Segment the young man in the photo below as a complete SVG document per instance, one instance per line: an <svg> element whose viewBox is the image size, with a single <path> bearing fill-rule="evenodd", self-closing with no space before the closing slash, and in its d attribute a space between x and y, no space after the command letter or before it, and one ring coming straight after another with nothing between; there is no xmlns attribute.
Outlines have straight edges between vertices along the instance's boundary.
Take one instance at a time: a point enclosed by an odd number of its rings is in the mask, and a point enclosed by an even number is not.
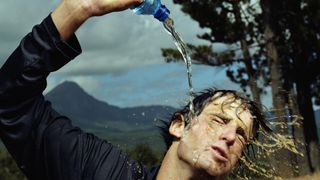
<svg viewBox="0 0 320 180"><path fill-rule="evenodd" d="M160 167L148 168L133 160L109 143L72 126L71 121L66 117L59 114L51 108L50 103L44 100L42 93L46 86L46 78L50 72L57 70L81 53L81 49L74 33L88 18L126 9L141 2L141 0L64 0L41 24L34 27L31 33L27 35L0 70L0 137L20 168L29 179L75 180L84 179L171 179L211 179L225 177L234 167L249 139L253 138L259 123L263 118L253 102L239 96L234 91L208 91L198 95L194 100L195 112L191 113L187 106L175 114L165 130L167 133L169 148Z"/></svg>

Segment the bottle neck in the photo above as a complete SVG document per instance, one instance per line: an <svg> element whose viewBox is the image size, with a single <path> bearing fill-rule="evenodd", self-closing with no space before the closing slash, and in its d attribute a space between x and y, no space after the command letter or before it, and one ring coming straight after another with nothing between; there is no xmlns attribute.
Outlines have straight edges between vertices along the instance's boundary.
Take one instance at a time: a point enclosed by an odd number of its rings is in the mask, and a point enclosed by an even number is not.
<svg viewBox="0 0 320 180"><path fill-rule="evenodd" d="M154 18L158 19L159 21L164 22L169 16L170 12L166 7L166 6L161 4L159 9L153 14Z"/></svg>

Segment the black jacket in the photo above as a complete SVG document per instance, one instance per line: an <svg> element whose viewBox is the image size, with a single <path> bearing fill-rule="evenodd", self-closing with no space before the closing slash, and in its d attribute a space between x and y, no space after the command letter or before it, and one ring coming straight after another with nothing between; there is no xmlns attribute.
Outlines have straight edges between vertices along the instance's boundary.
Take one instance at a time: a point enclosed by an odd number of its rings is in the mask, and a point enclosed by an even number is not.
<svg viewBox="0 0 320 180"><path fill-rule="evenodd" d="M26 175L30 179L49 180L71 180L90 179L94 180L131 179L155 179L158 168L147 168L141 164L134 161L121 151L106 141L102 140L91 134L83 132L82 130L72 125L69 119L53 110L49 102L45 100L42 93L46 86L46 78L50 72L57 70L81 53L81 48L77 39L74 34L67 42L60 39L59 33L52 21L51 16L48 16L41 24L34 27L32 32L25 36L18 47L11 55L3 66L0 71L0 136L6 147L16 161L19 167Z"/></svg>

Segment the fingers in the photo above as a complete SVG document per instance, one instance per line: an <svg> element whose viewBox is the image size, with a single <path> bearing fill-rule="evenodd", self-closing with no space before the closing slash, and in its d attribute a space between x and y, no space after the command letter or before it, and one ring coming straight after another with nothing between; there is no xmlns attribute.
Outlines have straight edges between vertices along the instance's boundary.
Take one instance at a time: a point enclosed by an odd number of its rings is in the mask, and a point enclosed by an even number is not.
<svg viewBox="0 0 320 180"><path fill-rule="evenodd" d="M128 0L130 5L129 7L140 4L145 0Z"/></svg>
<svg viewBox="0 0 320 180"><path fill-rule="evenodd" d="M111 6L114 6L110 8L112 8L111 12L114 11L121 11L129 8L135 5L141 4L144 0L114 0L114 4Z"/></svg>

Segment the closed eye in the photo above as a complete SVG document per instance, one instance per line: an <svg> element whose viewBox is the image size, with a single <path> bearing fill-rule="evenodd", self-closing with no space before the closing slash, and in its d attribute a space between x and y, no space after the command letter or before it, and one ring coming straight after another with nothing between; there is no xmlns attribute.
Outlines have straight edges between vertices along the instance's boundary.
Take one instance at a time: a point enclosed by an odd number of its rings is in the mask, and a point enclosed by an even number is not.
<svg viewBox="0 0 320 180"><path fill-rule="evenodd" d="M237 136L242 143L245 144L247 143L248 139L245 132L243 128L239 127L239 129L238 127L236 131L237 135Z"/></svg>
<svg viewBox="0 0 320 180"><path fill-rule="evenodd" d="M216 116L212 118L212 121L216 122L222 125L226 124L226 122L222 119L218 117L217 118Z"/></svg>

